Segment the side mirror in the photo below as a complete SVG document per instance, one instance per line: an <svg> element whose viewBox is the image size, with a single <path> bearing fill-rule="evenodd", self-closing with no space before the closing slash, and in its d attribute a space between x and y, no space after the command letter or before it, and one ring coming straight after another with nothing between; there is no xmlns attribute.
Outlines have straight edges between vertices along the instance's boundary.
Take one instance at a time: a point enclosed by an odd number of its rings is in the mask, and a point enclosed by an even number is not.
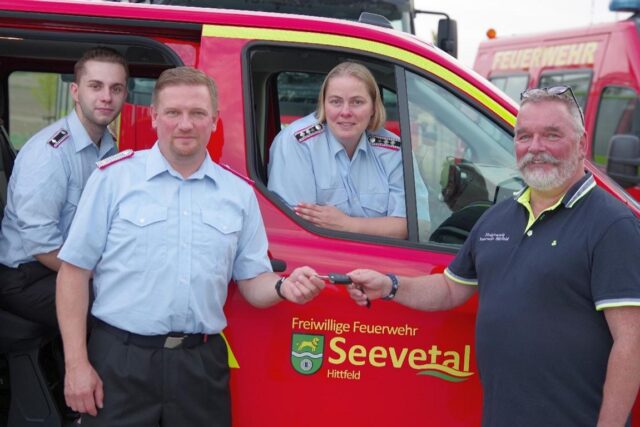
<svg viewBox="0 0 640 427"><path fill-rule="evenodd" d="M612 137L609 143L609 148L607 166L606 170L608 175L624 188L630 187L640 183L640 178L638 175L638 166L640 166L640 139L637 135L623 134L619 134Z"/></svg>
<svg viewBox="0 0 640 427"><path fill-rule="evenodd" d="M457 23L455 20L448 18L438 20L437 46L444 51L454 57L457 57Z"/></svg>
<svg viewBox="0 0 640 427"><path fill-rule="evenodd" d="M440 15L446 17L438 21L438 28L436 44L437 47L454 57L457 57L457 24L455 20L451 19L448 14L441 12L421 10L416 9L413 13L413 18L418 14Z"/></svg>

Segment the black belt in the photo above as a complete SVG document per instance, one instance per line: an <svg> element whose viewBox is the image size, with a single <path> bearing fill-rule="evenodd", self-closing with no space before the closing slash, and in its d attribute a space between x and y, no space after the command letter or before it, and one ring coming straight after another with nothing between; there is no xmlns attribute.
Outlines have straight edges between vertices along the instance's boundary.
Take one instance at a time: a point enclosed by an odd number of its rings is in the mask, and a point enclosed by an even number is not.
<svg viewBox="0 0 640 427"><path fill-rule="evenodd" d="M167 349L184 348L191 348L207 342L209 335L205 334L189 334L177 332L173 332L163 335L141 335L129 332L116 327L96 318L95 321L95 326L118 338L124 343L146 348L163 348Z"/></svg>

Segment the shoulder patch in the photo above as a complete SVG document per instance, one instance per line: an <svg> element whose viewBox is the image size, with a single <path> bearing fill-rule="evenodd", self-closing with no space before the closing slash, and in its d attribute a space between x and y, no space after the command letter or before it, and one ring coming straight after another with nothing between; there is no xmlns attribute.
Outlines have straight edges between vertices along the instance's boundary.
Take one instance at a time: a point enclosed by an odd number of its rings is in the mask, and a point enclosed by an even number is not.
<svg viewBox="0 0 640 427"><path fill-rule="evenodd" d="M55 148L56 148L62 144L69 136L69 131L68 131L64 129L59 129L47 142L48 144Z"/></svg>
<svg viewBox="0 0 640 427"><path fill-rule="evenodd" d="M122 160L132 157L134 155L134 151L132 149L128 149L123 151L96 162L97 168L102 170L111 165Z"/></svg>
<svg viewBox="0 0 640 427"><path fill-rule="evenodd" d="M321 133L324 131L324 125L320 123L317 123L298 131L294 133L294 135L298 142L301 143L308 139Z"/></svg>
<svg viewBox="0 0 640 427"><path fill-rule="evenodd" d="M373 146L383 148L391 149L396 151L400 150L401 144L401 140L397 139L386 137L375 135L369 135L368 138L369 143Z"/></svg>

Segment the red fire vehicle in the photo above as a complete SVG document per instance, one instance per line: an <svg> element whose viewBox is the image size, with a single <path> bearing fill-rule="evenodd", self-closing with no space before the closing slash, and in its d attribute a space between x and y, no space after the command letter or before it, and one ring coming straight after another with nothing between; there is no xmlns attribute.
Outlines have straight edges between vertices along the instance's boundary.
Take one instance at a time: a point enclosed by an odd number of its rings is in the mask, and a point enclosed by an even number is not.
<svg viewBox="0 0 640 427"><path fill-rule="evenodd" d="M634 137L640 137L640 54L640 0L612 0L610 6L611 11L634 13L629 19L581 28L524 36L518 36L490 39L480 44L473 68L518 102L521 92L528 88L547 87L562 84L571 86L584 112L589 141L589 154L593 162L624 186L636 199L640 201L640 177L637 172L640 161L640 142Z"/></svg>
<svg viewBox="0 0 640 427"><path fill-rule="evenodd" d="M270 242L269 251L274 268L284 274L301 265L312 265L319 273L346 272L362 266L409 276L443 271L467 235L472 223L458 223L454 213L469 207L478 215L488 206L513 194L522 184L515 167L512 137L517 105L439 49L411 35L366 24L319 17L142 4L65 1L5 0L0 6L0 116L7 130L1 152L8 160L26 137L68 106L64 88L75 61L86 48L101 44L121 51L129 61L131 74L129 105L120 117L119 148L145 149L153 143L148 114L149 95L155 79L165 69L180 65L196 66L218 81L221 118L208 147L214 160L229 167L251 184L257 195ZM474 329L477 300L447 312L424 313L377 300L370 309L356 307L340 285L329 285L317 299L304 306L283 303L263 311L249 306L231 283L225 310L230 323L224 332L229 350L234 426L479 426L482 398L475 358ZM301 116L299 90L313 87L332 67L347 59L367 65L379 83L390 117L397 117L397 132L401 135L409 237L403 240L327 230L311 225L298 217L266 187L269 145L290 115ZM59 386L43 374L42 355L49 337L0 310L0 383L0 408L18 425L62 425L59 407L52 396ZM637 205L620 187L589 163L599 183L640 215ZM18 335L21 345L5 346ZM4 178L10 168L10 160L5 165ZM4 386L10 369L10 387Z"/></svg>

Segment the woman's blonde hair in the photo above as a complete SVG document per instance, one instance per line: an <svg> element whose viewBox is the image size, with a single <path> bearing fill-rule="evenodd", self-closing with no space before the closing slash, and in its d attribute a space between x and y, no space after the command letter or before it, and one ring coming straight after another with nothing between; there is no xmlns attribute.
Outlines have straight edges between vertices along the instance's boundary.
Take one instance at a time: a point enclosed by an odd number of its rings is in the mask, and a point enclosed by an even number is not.
<svg viewBox="0 0 640 427"><path fill-rule="evenodd" d="M324 80L320 90L316 112L316 116L320 122L326 122L326 115L324 105L327 87L330 80L336 77L349 76L353 77L363 82L373 102L374 112L370 120L367 130L371 131L379 129L383 127L386 121L386 113L377 83L369 70L363 65L353 62L346 61L339 64L332 69L327 75Z"/></svg>

